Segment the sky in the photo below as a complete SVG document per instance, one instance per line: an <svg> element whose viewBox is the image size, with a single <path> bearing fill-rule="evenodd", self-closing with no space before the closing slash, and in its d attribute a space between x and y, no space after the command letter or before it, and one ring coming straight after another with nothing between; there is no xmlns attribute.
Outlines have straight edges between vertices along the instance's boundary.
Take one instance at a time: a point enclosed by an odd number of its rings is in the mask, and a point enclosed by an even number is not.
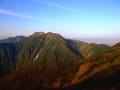
<svg viewBox="0 0 120 90"><path fill-rule="evenodd" d="M120 0L0 0L0 38L12 36L21 35L29 35L35 32L52 32L59 33L66 37L71 38L79 38L83 37L87 38L92 37L90 38L98 37L111 38L111 37L115 38L119 38L120 36Z"/></svg>

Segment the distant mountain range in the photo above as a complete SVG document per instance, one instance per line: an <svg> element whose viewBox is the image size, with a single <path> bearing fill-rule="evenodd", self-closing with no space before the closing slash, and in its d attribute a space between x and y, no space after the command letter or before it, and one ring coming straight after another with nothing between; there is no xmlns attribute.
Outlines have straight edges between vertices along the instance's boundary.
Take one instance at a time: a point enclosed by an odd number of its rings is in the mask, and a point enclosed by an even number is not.
<svg viewBox="0 0 120 90"><path fill-rule="evenodd" d="M6 90L10 89L15 90L69 90L94 90L101 89L116 88L114 89L119 88L120 83L119 81L120 69L119 71L120 61L120 45L119 43L111 47L103 44L87 43L82 41L67 39L58 34L49 32L48 33L40 32L35 32L35 33L31 35L28 37L23 37L18 40L17 38L17 40L13 38L14 42L11 40L2 40L5 41L0 43L0 77L1 75L0 84L0 89L2 90Z"/></svg>
<svg viewBox="0 0 120 90"><path fill-rule="evenodd" d="M27 37L23 36L18 36L14 37L11 37L7 39L4 39L0 40L0 43L15 43L23 40Z"/></svg>

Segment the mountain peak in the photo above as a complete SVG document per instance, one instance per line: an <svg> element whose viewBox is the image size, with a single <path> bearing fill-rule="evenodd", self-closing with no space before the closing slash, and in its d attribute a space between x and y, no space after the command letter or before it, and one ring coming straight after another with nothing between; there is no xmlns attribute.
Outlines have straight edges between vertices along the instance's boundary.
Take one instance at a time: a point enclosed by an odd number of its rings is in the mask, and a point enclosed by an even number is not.
<svg viewBox="0 0 120 90"><path fill-rule="evenodd" d="M54 38L58 39L59 38L63 38L60 34L49 32L48 33L47 31L46 36L50 38Z"/></svg>
<svg viewBox="0 0 120 90"><path fill-rule="evenodd" d="M46 38L51 39L63 39L63 37L59 34L51 32L45 32L47 33L43 32L36 32L33 34L31 35L35 37L43 36L43 34Z"/></svg>
<svg viewBox="0 0 120 90"><path fill-rule="evenodd" d="M34 36L38 36L43 35L46 33L42 32L36 32L32 35Z"/></svg>
<svg viewBox="0 0 120 90"><path fill-rule="evenodd" d="M60 34L49 32L44 33L46 32L35 32L31 35L36 36L47 35L51 36L58 35Z"/></svg>

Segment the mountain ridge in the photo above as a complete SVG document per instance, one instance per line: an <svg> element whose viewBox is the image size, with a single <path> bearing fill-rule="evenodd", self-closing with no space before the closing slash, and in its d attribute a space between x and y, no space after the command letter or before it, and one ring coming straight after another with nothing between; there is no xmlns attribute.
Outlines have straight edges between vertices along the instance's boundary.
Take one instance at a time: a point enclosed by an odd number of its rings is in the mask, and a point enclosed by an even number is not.
<svg viewBox="0 0 120 90"><path fill-rule="evenodd" d="M68 59L69 57L70 61L73 59L75 60L75 57L77 61L78 60L83 57L82 56L81 54L80 56L80 52L77 49L77 48L73 46L73 44L68 42L67 39L66 39L63 37L61 35L49 32L47 33L37 33L39 32L35 33L29 37L25 40L24 39L23 46L25 46L25 48L23 48L22 52L17 56L22 57L25 55L23 54L29 54L27 55L31 58L27 58L26 56L26 59L24 57L24 61L27 60L38 61L43 64L45 60L47 64L47 61L51 60L49 59L53 60L55 59L56 61L60 61L58 60L63 59L63 61L66 61L66 59ZM35 60L35 59L39 59L40 60ZM47 55L49 56L44 56ZM32 51L29 51L30 50ZM32 53L29 53L30 52ZM62 57L64 58L61 58ZM72 65L72 62L71 63ZM67 61L68 62L68 60Z"/></svg>
<svg viewBox="0 0 120 90"><path fill-rule="evenodd" d="M8 37L10 38L0 40L0 43L14 43L22 41L27 37L23 36L17 36L15 37Z"/></svg>
<svg viewBox="0 0 120 90"><path fill-rule="evenodd" d="M95 57L94 56L82 62L77 63L77 65L71 67L71 69L65 65L61 64L62 65L58 64L59 66L50 65L50 64L46 66L46 65L41 67L37 65L30 65L23 67L23 68L16 71L10 75L7 76L1 79L0 80L0 87L4 89L5 88L4 85L7 85L7 87L12 88L12 90L17 90L15 89L21 90L20 87L28 90L32 90L36 89L41 90L78 90L82 89L83 90L108 90L112 88L115 89L115 90L120 88L119 85L120 85L119 81L120 69L119 71L120 59L120 52L119 54L120 48L117 49L113 47L112 48L110 51L107 51ZM23 86L22 82L24 82L27 81L24 87L21 87L22 84ZM17 79L18 84L16 85L14 85L14 81L16 81ZM34 79L31 78L34 77ZM28 85L32 84L31 85L31 86ZM8 82L3 82L6 81ZM11 82L12 80L12 84ZM118 53L115 53L116 52ZM27 77L29 78L26 78Z"/></svg>
<svg viewBox="0 0 120 90"><path fill-rule="evenodd" d="M92 43L90 44L67 39L58 34L52 33L51 32L47 33L36 32L23 40L19 42L10 44L0 44L0 56L1 72L0 72L3 77L0 78L0 89L6 89L10 88L13 90L19 90L23 89L28 90L40 89L45 90L55 90L53 89L60 90L75 90L84 89L86 90L92 88L100 88L99 84L105 80L106 78L106 82L110 80L111 81L115 79L115 80L120 78L118 77L115 78L113 77L119 75L119 70L116 68L119 68L120 63L119 58L120 60L120 45L119 43L115 45L112 47L106 46L108 45L100 45ZM103 88L107 88L104 86L106 83L103 83ZM120 84L119 83L118 80L116 83ZM94 85L93 85L89 83L94 83ZM108 84L112 85L108 82L107 84ZM115 74L118 73L117 75Z"/></svg>

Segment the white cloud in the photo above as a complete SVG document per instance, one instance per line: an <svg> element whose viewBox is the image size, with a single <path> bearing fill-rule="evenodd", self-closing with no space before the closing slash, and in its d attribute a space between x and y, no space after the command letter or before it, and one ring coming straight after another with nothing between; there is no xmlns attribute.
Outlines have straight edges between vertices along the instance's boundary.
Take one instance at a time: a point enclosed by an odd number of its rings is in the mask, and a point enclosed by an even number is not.
<svg viewBox="0 0 120 90"><path fill-rule="evenodd" d="M73 8L62 5L55 3L46 1L38 0L31 0L34 1L39 2L41 4L53 7L59 8L64 10L73 12L78 13L80 13L80 10Z"/></svg>
<svg viewBox="0 0 120 90"><path fill-rule="evenodd" d="M28 15L18 14L18 13L7 10L3 9L0 9L0 14L2 14L6 15L13 16L26 19L37 19L37 17L30 16Z"/></svg>
<svg viewBox="0 0 120 90"><path fill-rule="evenodd" d="M25 19L34 20L46 23L50 23L49 24L56 22L54 21L57 21L49 18L40 17L36 16L33 16L21 14L7 10L3 9L0 9L0 14L2 14L16 17Z"/></svg>

